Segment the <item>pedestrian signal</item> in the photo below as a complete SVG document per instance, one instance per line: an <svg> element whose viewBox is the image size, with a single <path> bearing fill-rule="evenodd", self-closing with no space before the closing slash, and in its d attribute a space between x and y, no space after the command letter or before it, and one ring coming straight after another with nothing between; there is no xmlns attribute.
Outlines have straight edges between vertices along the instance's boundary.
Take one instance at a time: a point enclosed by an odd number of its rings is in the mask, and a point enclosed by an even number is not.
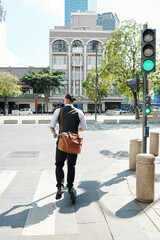
<svg viewBox="0 0 160 240"><path fill-rule="evenodd" d="M151 110L151 97L147 95L145 98L145 112L147 115L150 114Z"/></svg>

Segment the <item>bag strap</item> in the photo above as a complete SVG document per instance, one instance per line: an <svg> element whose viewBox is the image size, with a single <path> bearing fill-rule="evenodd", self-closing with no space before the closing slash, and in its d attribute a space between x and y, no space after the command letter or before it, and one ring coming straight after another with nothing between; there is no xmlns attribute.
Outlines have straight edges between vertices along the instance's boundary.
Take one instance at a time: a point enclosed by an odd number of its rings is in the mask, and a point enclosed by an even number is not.
<svg viewBox="0 0 160 240"><path fill-rule="evenodd" d="M63 112L63 106L60 111L60 133L62 133L62 126Z"/></svg>

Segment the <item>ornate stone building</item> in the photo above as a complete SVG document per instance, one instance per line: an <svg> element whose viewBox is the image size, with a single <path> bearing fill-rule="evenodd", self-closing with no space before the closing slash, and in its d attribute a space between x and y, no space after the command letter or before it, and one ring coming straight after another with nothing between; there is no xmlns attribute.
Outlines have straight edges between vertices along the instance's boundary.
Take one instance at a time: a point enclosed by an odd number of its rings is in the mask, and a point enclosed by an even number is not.
<svg viewBox="0 0 160 240"><path fill-rule="evenodd" d="M54 103L59 101L63 98L66 93L72 93L77 96L78 100L77 104L81 104L86 111L90 111L94 109L94 102L88 99L83 96L82 82L86 80L87 72L91 70L92 67L95 67L96 63L96 47L98 44L97 59L97 64L100 66L104 56L103 49L103 44L106 42L110 35L110 31L103 31L101 26L97 26L97 14L93 13L74 13L71 15L72 19L72 25L64 27L56 27L50 31L50 35L49 39L50 45L49 51L50 55L50 67L53 71L56 70L62 70L64 73L65 83L60 94L58 91L52 91L50 101ZM108 101L116 103L114 108L118 107L122 100L115 92L113 96L109 98L104 98L102 101L102 110L104 111L108 107L104 102Z"/></svg>

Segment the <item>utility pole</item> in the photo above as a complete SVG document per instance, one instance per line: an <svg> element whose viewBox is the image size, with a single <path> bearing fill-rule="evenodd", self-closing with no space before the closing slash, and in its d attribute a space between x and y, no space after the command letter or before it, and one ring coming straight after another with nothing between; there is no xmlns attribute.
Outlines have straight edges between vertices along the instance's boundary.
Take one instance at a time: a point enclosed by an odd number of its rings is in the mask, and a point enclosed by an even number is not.
<svg viewBox="0 0 160 240"><path fill-rule="evenodd" d="M96 45L96 72L95 85L95 120L97 123L97 89L98 79L97 66L97 58L98 46L98 42Z"/></svg>
<svg viewBox="0 0 160 240"><path fill-rule="evenodd" d="M145 132L145 130L147 126L147 116L145 112L145 98L147 94L147 73L143 72L143 119L142 132L143 152L144 153L148 152L147 151L147 138ZM146 25L145 23L143 26L143 31L145 31L148 27L147 23Z"/></svg>
<svg viewBox="0 0 160 240"><path fill-rule="evenodd" d="M142 131L143 147L143 153L146 153L147 151L147 138L146 134L147 120L147 116L145 110L145 99L147 95L147 74L145 73L143 73L143 122Z"/></svg>
<svg viewBox="0 0 160 240"><path fill-rule="evenodd" d="M150 110L151 104L150 102L152 97L148 96L148 91L147 74L151 73L149 72L154 72L156 71L155 67L156 59L156 29L150 29L147 24L144 24L143 27L141 41L141 69L143 73L143 124L142 129L143 149L143 153L146 153L147 151L147 137L149 137L149 127L147 127L147 115L150 114L151 110L151 108Z"/></svg>

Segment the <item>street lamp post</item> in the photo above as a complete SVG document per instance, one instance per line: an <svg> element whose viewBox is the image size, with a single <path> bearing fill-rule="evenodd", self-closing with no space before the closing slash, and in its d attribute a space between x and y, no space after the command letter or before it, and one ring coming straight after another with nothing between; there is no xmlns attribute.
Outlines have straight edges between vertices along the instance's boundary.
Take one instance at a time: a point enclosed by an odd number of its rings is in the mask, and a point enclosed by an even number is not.
<svg viewBox="0 0 160 240"><path fill-rule="evenodd" d="M97 123L97 89L98 79L97 66L97 58L98 46L98 42L96 45L96 72L95 85L95 120Z"/></svg>

